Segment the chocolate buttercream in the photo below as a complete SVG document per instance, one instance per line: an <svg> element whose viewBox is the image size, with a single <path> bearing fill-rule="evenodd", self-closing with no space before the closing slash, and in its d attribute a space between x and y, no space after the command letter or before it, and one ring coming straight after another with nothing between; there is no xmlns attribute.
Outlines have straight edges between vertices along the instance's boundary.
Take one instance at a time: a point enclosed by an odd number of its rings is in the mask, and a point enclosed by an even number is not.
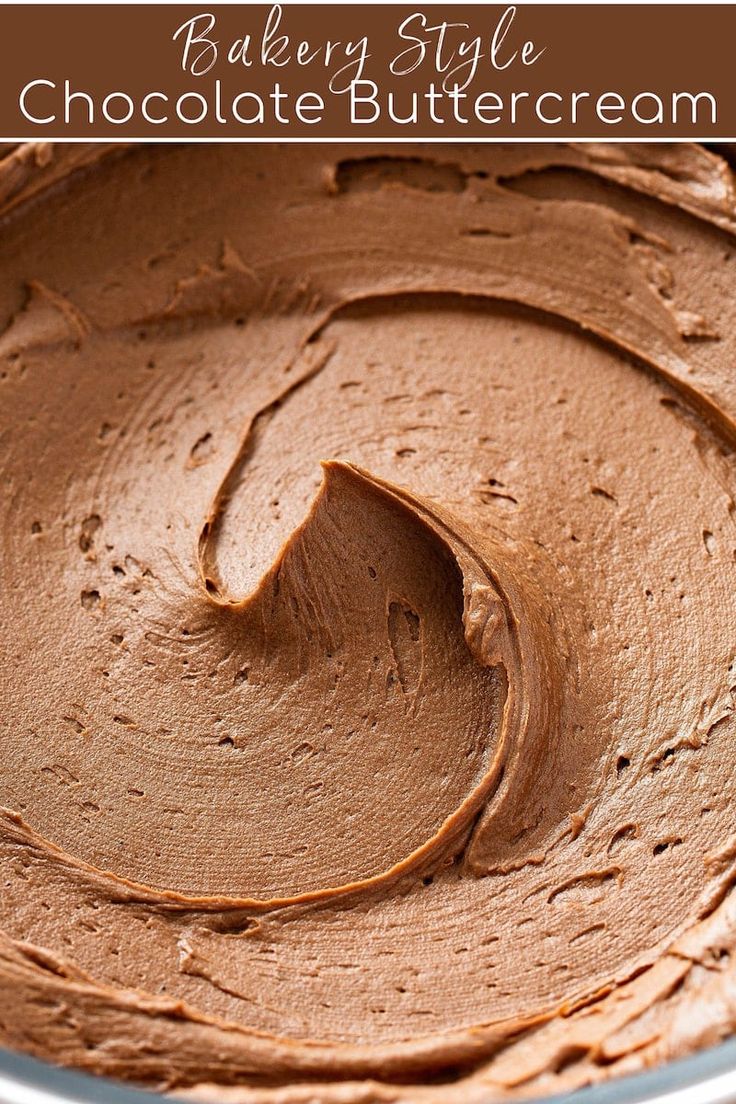
<svg viewBox="0 0 736 1104"><path fill-rule="evenodd" d="M361 146L33 147L7 152L0 166L3 219L0 361L2 811L0 815L0 1041L46 1059L200 1099L236 1102L486 1101L546 1093L645 1068L718 1041L736 1028L736 719L736 427L736 205L730 168L697 146Z"/></svg>

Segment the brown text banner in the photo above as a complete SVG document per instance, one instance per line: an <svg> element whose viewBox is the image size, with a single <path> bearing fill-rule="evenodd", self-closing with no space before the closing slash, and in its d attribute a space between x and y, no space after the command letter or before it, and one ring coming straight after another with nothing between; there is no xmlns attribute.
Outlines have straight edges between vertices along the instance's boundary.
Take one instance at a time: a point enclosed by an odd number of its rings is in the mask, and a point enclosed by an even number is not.
<svg viewBox="0 0 736 1104"><path fill-rule="evenodd" d="M736 37L736 5L614 4L553 5L389 4L203 5L3 5L0 77L0 135L6 138L203 139L411 139L730 138L736 135L736 87L733 56Z"/></svg>

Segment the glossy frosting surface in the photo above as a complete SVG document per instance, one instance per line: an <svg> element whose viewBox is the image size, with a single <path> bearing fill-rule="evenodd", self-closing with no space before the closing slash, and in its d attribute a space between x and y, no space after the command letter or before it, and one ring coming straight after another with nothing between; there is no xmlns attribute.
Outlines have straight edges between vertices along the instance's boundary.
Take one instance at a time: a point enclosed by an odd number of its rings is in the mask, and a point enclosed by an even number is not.
<svg viewBox="0 0 736 1104"><path fill-rule="evenodd" d="M554 1092L638 1070L717 1042L736 1028L736 746L736 248L736 205L730 168L693 146L293 146L7 149L0 164L0 484L0 739L0 1042L54 1061L223 1104L276 1101L484 1101Z"/></svg>

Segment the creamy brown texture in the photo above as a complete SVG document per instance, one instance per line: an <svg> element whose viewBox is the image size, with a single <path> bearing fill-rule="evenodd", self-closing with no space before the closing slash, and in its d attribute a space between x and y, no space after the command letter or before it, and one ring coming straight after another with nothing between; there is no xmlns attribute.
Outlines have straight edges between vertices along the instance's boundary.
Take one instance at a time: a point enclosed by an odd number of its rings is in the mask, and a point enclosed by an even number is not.
<svg viewBox="0 0 736 1104"><path fill-rule="evenodd" d="M0 364L2 815L0 819L0 1040L45 1058L206 1101L482 1101L561 1090L652 1065L715 1042L736 1028L736 748L736 456L736 211L730 169L707 151L687 146L357 147L308 145L11 151L0 165L3 201Z"/></svg>

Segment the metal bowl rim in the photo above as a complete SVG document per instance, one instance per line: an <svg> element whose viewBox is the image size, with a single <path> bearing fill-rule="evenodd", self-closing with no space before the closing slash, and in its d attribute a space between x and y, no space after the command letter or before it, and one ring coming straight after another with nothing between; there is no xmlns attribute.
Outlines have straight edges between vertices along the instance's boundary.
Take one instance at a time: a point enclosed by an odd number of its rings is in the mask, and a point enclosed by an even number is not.
<svg viewBox="0 0 736 1104"><path fill-rule="evenodd" d="M548 1104L736 1104L736 1036L711 1048L653 1069L619 1077L566 1094L534 1098ZM153 1104L162 1100L161 1095L129 1087L110 1079L59 1068L46 1062L0 1048L0 1104Z"/></svg>

